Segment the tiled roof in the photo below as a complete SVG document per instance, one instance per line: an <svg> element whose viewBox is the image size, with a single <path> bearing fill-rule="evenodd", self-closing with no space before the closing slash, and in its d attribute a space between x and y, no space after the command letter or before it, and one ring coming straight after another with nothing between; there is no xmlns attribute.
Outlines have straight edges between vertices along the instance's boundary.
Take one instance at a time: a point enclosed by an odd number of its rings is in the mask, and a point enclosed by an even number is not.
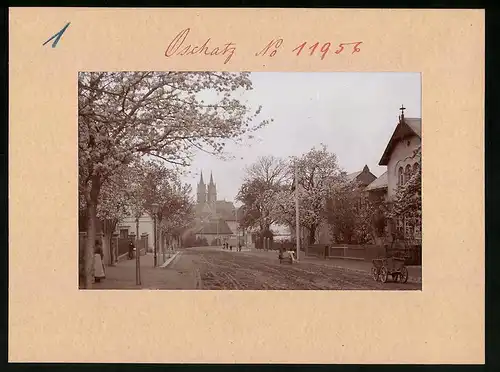
<svg viewBox="0 0 500 372"><path fill-rule="evenodd" d="M355 180L357 176L358 176L363 172L361 171L357 171L359 172L355 172L348 174L346 175L348 176L346 176L349 181L351 181Z"/></svg>
<svg viewBox="0 0 500 372"><path fill-rule="evenodd" d="M234 204L231 202L223 200L218 200L216 203L216 211L219 216L225 220L236 220L235 209Z"/></svg>
<svg viewBox="0 0 500 372"><path fill-rule="evenodd" d="M421 137L421 118L404 118L405 123L408 124L413 131L420 137Z"/></svg>
<svg viewBox="0 0 500 372"><path fill-rule="evenodd" d="M207 222L202 222L202 224L200 228L195 232L198 234L212 234L217 235L215 234L224 235L233 235L232 231L224 220L220 219L221 220L211 220Z"/></svg>
<svg viewBox="0 0 500 372"><path fill-rule="evenodd" d="M366 187L366 189L367 191L372 190L387 188L388 184L388 174L386 170L381 176L376 179Z"/></svg>
<svg viewBox="0 0 500 372"><path fill-rule="evenodd" d="M415 135L421 137L421 118L404 118L404 122L400 122L396 127L388 143L380 160L379 165L387 165L389 161L390 156L396 143L402 139L410 135Z"/></svg>

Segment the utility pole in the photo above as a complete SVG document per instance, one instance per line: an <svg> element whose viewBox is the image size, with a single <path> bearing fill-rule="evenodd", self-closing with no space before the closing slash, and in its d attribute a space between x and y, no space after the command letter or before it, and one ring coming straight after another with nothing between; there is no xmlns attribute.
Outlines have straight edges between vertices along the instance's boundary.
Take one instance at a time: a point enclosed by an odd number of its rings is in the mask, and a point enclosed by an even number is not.
<svg viewBox="0 0 500 372"><path fill-rule="evenodd" d="M155 213L154 220L154 267L158 266L157 265L157 230L156 219L156 215Z"/></svg>
<svg viewBox="0 0 500 372"><path fill-rule="evenodd" d="M237 230L237 249L238 249L240 245L239 228L238 210L236 207L235 215L236 213L236 218L237 226L236 224Z"/></svg>
<svg viewBox="0 0 500 372"><path fill-rule="evenodd" d="M297 260L299 260L300 248L300 230L299 225L300 227L299 210L299 198L298 193L299 195L298 184L298 166L296 161L295 163L295 198L296 220L296 242L297 256Z"/></svg>
<svg viewBox="0 0 500 372"><path fill-rule="evenodd" d="M157 265L157 217L158 209L159 205L157 203L153 203L152 205L154 221L154 228L153 226L154 232L153 230L154 238L154 266L156 269Z"/></svg>
<svg viewBox="0 0 500 372"><path fill-rule="evenodd" d="M136 244L135 242L136 250L136 283L137 285L141 285L140 264L140 257L139 236L139 217L140 216L136 215Z"/></svg>
<svg viewBox="0 0 500 372"><path fill-rule="evenodd" d="M160 232L161 246L163 259L163 263L165 263L166 259L165 245L167 236L165 236L161 228L160 227Z"/></svg>

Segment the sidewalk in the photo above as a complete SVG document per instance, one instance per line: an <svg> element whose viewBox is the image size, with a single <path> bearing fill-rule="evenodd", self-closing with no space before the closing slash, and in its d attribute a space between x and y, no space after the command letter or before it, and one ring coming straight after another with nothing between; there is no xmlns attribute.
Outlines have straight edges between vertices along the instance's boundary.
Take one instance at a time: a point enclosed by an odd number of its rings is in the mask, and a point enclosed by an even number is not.
<svg viewBox="0 0 500 372"><path fill-rule="evenodd" d="M339 268L368 273L371 273L372 263L371 261L366 261L349 259L331 258L326 259L313 256L305 256L304 252L301 252L299 262L305 262L319 265ZM407 266L408 272L408 281L415 283L422 283L422 266ZM268 257L271 259L277 259L278 255L278 251L267 251L254 249L249 253L263 257Z"/></svg>
<svg viewBox="0 0 500 372"><path fill-rule="evenodd" d="M110 266L106 267L106 278L99 283L94 283L92 289L98 290L109 289L168 289L188 287L192 287L192 283L184 276L180 278L178 273L174 270L168 270L168 268L161 268L162 263L162 257L158 257L157 263L158 267L154 268L154 254L148 253L140 258L140 263L141 285L136 285L136 259L120 261L116 266Z"/></svg>

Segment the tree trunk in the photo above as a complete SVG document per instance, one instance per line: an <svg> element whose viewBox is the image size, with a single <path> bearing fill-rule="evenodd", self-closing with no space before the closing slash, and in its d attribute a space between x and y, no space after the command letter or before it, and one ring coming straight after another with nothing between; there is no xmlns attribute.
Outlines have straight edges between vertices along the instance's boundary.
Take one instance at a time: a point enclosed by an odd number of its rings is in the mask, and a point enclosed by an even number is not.
<svg viewBox="0 0 500 372"><path fill-rule="evenodd" d="M309 227L309 244L313 245L315 243L315 239L316 233L317 225L314 224Z"/></svg>
<svg viewBox="0 0 500 372"><path fill-rule="evenodd" d="M100 190L100 176L92 176L91 190L87 198L87 213L88 219L87 230L87 240L85 248L84 261L84 288L88 289L92 288L93 274L93 266L95 245L97 222L97 203Z"/></svg>
<svg viewBox="0 0 500 372"><path fill-rule="evenodd" d="M96 231L96 206L91 200L87 206L88 213L87 238L85 249L84 260L84 288L88 289L92 288L93 272L93 266L95 245Z"/></svg>
<svg viewBox="0 0 500 372"><path fill-rule="evenodd" d="M103 248L104 254L106 258L106 263L110 265L114 265L115 259L113 250L111 242L113 233L115 229L117 222L114 220L105 220L103 224L104 229L103 233L104 237L103 242Z"/></svg>

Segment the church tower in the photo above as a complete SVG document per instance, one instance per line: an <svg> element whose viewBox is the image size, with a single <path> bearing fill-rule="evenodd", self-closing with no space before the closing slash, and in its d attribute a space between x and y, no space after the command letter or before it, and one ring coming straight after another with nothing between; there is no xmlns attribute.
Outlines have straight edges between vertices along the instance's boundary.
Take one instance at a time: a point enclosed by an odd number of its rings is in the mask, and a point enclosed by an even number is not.
<svg viewBox="0 0 500 372"><path fill-rule="evenodd" d="M215 204L217 200L216 184L214 183L212 173L211 173L210 177L210 181L207 188L207 192L208 200L207 200L209 204Z"/></svg>
<svg viewBox="0 0 500 372"><path fill-rule="evenodd" d="M206 203L207 199L207 191L206 187L204 183L203 176L202 172L201 171L200 180L197 186L197 203L202 205Z"/></svg>

